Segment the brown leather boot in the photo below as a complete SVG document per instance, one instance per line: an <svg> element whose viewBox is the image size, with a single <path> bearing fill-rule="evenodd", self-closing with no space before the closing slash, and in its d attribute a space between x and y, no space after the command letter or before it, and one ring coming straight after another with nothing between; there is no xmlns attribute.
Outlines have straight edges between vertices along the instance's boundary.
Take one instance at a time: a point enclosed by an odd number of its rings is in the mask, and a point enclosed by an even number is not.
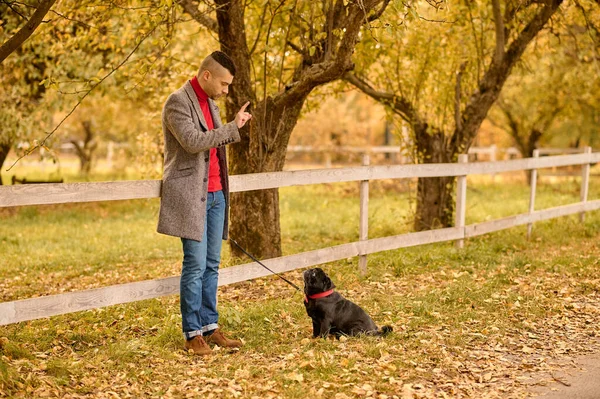
<svg viewBox="0 0 600 399"><path fill-rule="evenodd" d="M196 336L190 340L186 340L185 345L185 350L193 350L194 355L204 356L212 353L211 349L202 336Z"/></svg>
<svg viewBox="0 0 600 399"><path fill-rule="evenodd" d="M207 343L213 343L221 347L234 348L239 348L244 344L239 340L237 340L226 338L222 332L218 327L212 334L204 337Z"/></svg>

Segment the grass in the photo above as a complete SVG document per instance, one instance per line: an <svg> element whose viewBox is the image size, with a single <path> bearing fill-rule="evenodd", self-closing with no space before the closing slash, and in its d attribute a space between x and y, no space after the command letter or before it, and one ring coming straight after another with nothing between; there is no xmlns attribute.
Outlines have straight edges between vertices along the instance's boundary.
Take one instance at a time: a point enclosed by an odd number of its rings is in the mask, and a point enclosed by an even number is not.
<svg viewBox="0 0 600 399"><path fill-rule="evenodd" d="M26 157L15 164L16 158L12 153L5 161L2 171L2 176L4 184L11 184L13 176L19 179L46 181L59 181L62 179L64 183L82 182L89 181L107 181L126 180L147 179L156 178L156 176L143 176L140 172L140 166L135 163L129 163L124 159L116 161L111 165L104 159L98 159L94 165L92 174L87 175L83 175L79 172L80 168L80 164L78 158L73 154L60 154L60 162L54 162L50 159L41 159L33 155Z"/></svg>
<svg viewBox="0 0 600 399"><path fill-rule="evenodd" d="M179 273L181 253L179 240L155 233L159 201L153 200L141 200L26 207L0 210L0 242L4 259L0 266L0 280L3 286L0 295L2 301L21 299L36 296L175 275ZM285 188L281 190L281 224L283 249L286 255L358 240L358 191L356 183ZM374 238L410 232L411 227L410 193L403 187L397 187L376 183L372 189L369 210L369 237ZM527 211L528 189L520 184L478 184L471 182L468 197L467 224ZM578 186L570 184L541 185L537 196L538 209L578 201ZM224 266L241 262L228 257L228 248L224 246ZM600 197L596 191L591 191L590 199ZM600 186L592 181L592 188Z"/></svg>
<svg viewBox="0 0 600 399"><path fill-rule="evenodd" d="M559 355L566 341L571 355L596 349L589 339L600 318L594 304L600 300L599 242L600 214L590 213L582 225L574 216L535 224L532 241L525 240L525 226L467 240L465 248L458 251L451 242L370 254L368 275L358 276L356 258L323 265L343 295L362 305L380 325L391 324L395 332L385 339L365 337L338 341L310 339L311 326L302 304L302 296L274 277L222 287L220 295L221 326L246 342L241 352L217 351L211 358L195 358L182 351L178 297L172 296L0 327L0 396L19 397L111 397L287 397L360 397L384 395L402 397L524 397L526 388L521 378L556 367L549 361ZM181 253L179 240L155 234L158 201L152 200L31 207L0 211L0 280L2 301L179 274ZM358 240L358 192L356 183L286 188L280 191L284 253L289 254ZM467 224L527 211L528 188L518 183L493 184L469 180ZM410 195L405 187L379 182L371 187L370 238L410 232ZM554 184L542 184L537 194L538 209L578 201L578 184L569 180ZM590 199L600 198L597 177L591 183ZM230 258L225 247L224 266L240 262ZM299 283L299 272L290 272L287 277Z"/></svg>

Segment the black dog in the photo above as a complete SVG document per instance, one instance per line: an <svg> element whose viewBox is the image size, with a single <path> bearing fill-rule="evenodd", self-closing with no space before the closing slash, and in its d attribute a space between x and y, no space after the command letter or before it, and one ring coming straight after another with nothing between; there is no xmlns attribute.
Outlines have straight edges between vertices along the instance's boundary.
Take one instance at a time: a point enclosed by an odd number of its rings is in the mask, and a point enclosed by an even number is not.
<svg viewBox="0 0 600 399"><path fill-rule="evenodd" d="M313 337L325 337L329 334L337 336L345 335L354 336L359 334L374 335L386 335L393 330L391 326L383 326L380 331L375 323L364 310L338 293L334 291L335 285L321 268L308 269L303 273L306 311L313 321Z"/></svg>

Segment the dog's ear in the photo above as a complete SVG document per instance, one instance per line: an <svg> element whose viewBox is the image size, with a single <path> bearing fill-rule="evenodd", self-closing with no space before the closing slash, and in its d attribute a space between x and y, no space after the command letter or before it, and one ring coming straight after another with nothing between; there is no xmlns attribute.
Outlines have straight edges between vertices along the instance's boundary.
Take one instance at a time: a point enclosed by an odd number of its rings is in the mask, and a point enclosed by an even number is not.
<svg viewBox="0 0 600 399"><path fill-rule="evenodd" d="M331 279L329 277L323 270L319 268L318 270L319 274L319 280L321 287L322 291L327 291L332 289L336 287L335 286Z"/></svg>
<svg viewBox="0 0 600 399"><path fill-rule="evenodd" d="M335 288L335 285L329 277L330 276L325 275L324 278L324 282L323 280L324 288L323 286L324 291L327 291Z"/></svg>

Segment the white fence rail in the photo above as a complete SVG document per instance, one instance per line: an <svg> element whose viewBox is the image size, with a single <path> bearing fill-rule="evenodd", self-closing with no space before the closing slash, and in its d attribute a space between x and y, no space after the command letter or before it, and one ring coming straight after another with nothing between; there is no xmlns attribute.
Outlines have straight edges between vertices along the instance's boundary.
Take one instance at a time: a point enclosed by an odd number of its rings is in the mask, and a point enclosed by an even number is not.
<svg viewBox="0 0 600 399"><path fill-rule="evenodd" d="M403 152L401 147L388 145L384 146L336 146L332 145L320 146L291 145L287 147L287 152L291 157L295 154L321 154L324 158L325 167L330 168L332 165L332 154L365 154L369 155L386 154L393 156L393 160L402 164L410 162ZM503 152L503 159L511 159L523 157L520 150L515 147L499 148L493 144L487 147L483 147L473 146L468 149L468 154L476 156L483 155L491 162L496 161ZM541 148L537 150L541 156L550 155L561 155L582 153L582 148Z"/></svg>
<svg viewBox="0 0 600 399"><path fill-rule="evenodd" d="M583 154L533 158L496 162L467 163L466 157L462 157L458 164L429 164L415 165L369 166L335 169L278 172L230 176L231 191L236 192L302 185L344 182L361 182L361 196L360 237L359 241L263 261L268 267L277 272L284 272L352 257L359 256L361 273L366 269L366 255L377 252L431 243L455 240L460 247L464 239L520 225L530 225L535 222L567 215L578 214L600 209L600 200L588 201L589 165L600 162L600 153L592 153L590 148ZM583 164L580 202L553 208L534 211L534 204L536 184L531 184L531 203L528 213L470 225L464 225L466 197L466 176L476 174L490 174L530 169L534 174L535 169ZM458 176L456 227L419 232L374 239L368 239L368 181L373 180L439 176ZM0 303L0 325L32 320L52 316L179 293L179 276L111 286L95 289ZM160 180L89 183L30 185L0 187L0 207L151 198L160 197ZM270 273L255 263L250 263L221 269L219 279L220 286L266 276Z"/></svg>

